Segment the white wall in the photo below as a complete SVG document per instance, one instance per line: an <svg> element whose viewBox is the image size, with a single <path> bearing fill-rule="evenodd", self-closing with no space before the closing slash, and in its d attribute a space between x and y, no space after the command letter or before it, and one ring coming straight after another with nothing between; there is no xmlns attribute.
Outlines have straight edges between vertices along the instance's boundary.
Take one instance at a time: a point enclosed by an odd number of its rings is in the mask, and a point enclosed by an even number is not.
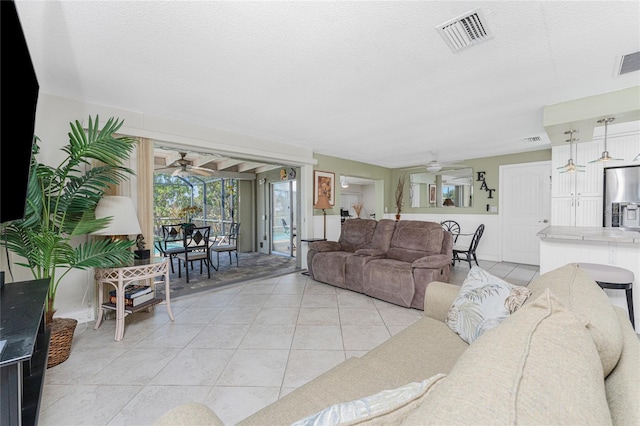
<svg viewBox="0 0 640 426"><path fill-rule="evenodd" d="M376 214L376 194L375 185L361 185L362 192L362 196L363 208L361 212L361 218L371 218L371 214Z"/></svg>
<svg viewBox="0 0 640 426"><path fill-rule="evenodd" d="M312 170L315 163L312 150L305 148L257 138L132 111L118 109L55 96L40 92L36 116L35 134L42 140L39 159L47 164L56 165L65 157L60 148L68 143L69 123L77 120L86 124L88 117L100 116L100 121L104 122L112 116L125 121L120 133L132 136L148 138L196 149L214 150L221 153L251 158L270 159L301 167L301 188L310 188L302 193L312 194ZM92 271L72 271L64 279L58 290L56 301L57 316L75 318L82 322L95 319L95 283ZM313 222L305 218L312 215L311 202L308 195L303 195L302 204L308 207L300 211L302 228L299 233L303 238L314 233ZM33 278L29 270L13 264L13 278L7 273L6 282L29 280ZM0 256L2 270L8 271L7 262L16 262L11 253L8 260L3 250ZM131 180L131 194L135 196L135 180ZM132 164L136 164L133 157Z"/></svg>
<svg viewBox="0 0 640 426"><path fill-rule="evenodd" d="M376 209L376 199L375 184L373 183L365 185L350 184L348 188L340 188L341 198L341 205L340 207L349 209L351 215L355 218L355 212L352 206L356 201L355 198L364 204L360 214L360 218L370 218L371 214L375 213Z"/></svg>
<svg viewBox="0 0 640 426"><path fill-rule="evenodd" d="M189 148L211 150L224 154L282 162L300 167L300 189L301 193L300 228L298 232L300 238L323 237L323 216L314 216L311 199L313 184L313 165L317 163L314 159L312 150L298 146L294 146L155 116L133 111L122 110L41 93L38 102L35 132L41 139L41 156L47 164L57 164L62 160L63 154L60 148L68 142L69 123L76 120L86 123L87 118L99 114L103 122L113 116L124 120L121 134L147 138ZM59 316L72 317L84 321L92 319L95 308L95 285L91 271L72 271L59 289L56 304ZM480 223L484 223L486 228L478 249L478 257L485 260L500 261L499 215L439 214L402 214L403 219L438 221L453 219L459 222L463 232L472 233ZM384 210L384 182L376 182L375 186L362 191L365 205L362 216L367 217L371 212ZM327 240L338 240L340 233L340 215L327 215ZM14 266L14 282L33 278L28 270ZM306 267L306 243L302 243L299 249L303 268ZM0 253L1 266L5 271L7 260L4 253ZM135 181L131 181L131 194L135 197ZM393 220L392 213L383 215ZM11 277L7 275L7 281L12 282ZM136 165L133 156L131 165Z"/></svg>

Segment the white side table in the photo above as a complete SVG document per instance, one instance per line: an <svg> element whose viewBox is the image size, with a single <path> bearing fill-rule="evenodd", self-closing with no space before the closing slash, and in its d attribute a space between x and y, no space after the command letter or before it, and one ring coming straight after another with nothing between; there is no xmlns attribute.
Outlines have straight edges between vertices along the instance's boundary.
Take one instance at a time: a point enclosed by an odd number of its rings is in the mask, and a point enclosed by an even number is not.
<svg viewBox="0 0 640 426"><path fill-rule="evenodd" d="M100 327L105 310L116 310L116 322L115 341L121 341L124 335L125 318L128 314L149 308L161 302L161 298L154 298L135 307L125 305L125 288L134 282L145 280L151 280L150 284L155 292L155 285L164 281L165 288L167 312L172 322L174 318L170 304L169 258L154 257L147 259L135 260L133 264L125 266L109 268L96 268L95 276L98 286L98 302L100 310L94 329ZM111 284L116 289L116 303L104 302L104 284ZM159 277L164 279L155 280Z"/></svg>

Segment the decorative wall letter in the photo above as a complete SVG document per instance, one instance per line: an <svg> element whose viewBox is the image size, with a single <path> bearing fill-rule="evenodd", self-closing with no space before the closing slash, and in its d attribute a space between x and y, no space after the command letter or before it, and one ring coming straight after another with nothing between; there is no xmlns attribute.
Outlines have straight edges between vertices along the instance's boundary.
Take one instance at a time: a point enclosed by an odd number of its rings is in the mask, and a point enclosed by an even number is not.
<svg viewBox="0 0 640 426"><path fill-rule="evenodd" d="M488 192L489 193L488 197L489 199L493 199L493 193L496 189L491 189L487 186L485 177L486 173L485 171L481 171L477 172L477 180L475 181L482 182L480 189L482 189Z"/></svg>

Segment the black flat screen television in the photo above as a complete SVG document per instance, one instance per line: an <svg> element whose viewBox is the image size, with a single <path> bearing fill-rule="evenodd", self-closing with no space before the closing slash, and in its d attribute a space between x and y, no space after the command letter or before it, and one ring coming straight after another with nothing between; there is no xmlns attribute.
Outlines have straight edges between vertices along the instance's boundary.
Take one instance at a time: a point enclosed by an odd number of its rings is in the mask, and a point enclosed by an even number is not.
<svg viewBox="0 0 640 426"><path fill-rule="evenodd" d="M0 177L0 223L20 219L24 217L29 176L31 153L34 135L36 109L39 91L39 85L14 1L0 0Z"/></svg>

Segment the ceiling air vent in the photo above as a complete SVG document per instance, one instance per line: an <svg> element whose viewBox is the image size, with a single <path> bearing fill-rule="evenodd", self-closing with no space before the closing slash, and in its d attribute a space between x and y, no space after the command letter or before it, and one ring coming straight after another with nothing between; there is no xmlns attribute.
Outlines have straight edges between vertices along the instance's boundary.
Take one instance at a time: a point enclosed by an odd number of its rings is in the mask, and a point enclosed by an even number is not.
<svg viewBox="0 0 640 426"><path fill-rule="evenodd" d="M542 142L542 138L539 136L535 136L531 137L526 137L522 140L527 143L535 143Z"/></svg>
<svg viewBox="0 0 640 426"><path fill-rule="evenodd" d="M620 63L620 66L618 74L621 75L633 72L640 70L640 52L636 52L622 56Z"/></svg>
<svg viewBox="0 0 640 426"><path fill-rule="evenodd" d="M521 139L524 144L543 146L544 145L550 144L550 140L548 138L545 134L541 134L537 135L532 135L528 137L524 137Z"/></svg>
<svg viewBox="0 0 640 426"><path fill-rule="evenodd" d="M450 48L454 53L462 49L489 39L493 37L488 27L481 9L475 9L435 27Z"/></svg>

